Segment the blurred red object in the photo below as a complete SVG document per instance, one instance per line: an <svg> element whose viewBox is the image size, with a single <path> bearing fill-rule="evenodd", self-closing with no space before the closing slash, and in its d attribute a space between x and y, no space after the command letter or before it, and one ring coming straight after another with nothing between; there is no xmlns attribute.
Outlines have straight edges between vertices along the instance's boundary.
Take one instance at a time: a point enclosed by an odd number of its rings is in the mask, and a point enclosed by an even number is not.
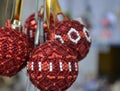
<svg viewBox="0 0 120 91"><path fill-rule="evenodd" d="M110 22L109 19L105 18L103 18L101 22L101 24L105 27L106 27L110 26Z"/></svg>
<svg viewBox="0 0 120 91"><path fill-rule="evenodd" d="M20 70L26 66L26 62L28 57L29 50L28 52L28 44L27 37L23 34L18 31L11 28L11 25L9 20L8 20L5 27L1 27L0 30L0 74L1 76L5 76L10 77L16 75Z"/></svg>
<svg viewBox="0 0 120 91"><path fill-rule="evenodd" d="M76 56L71 49L70 49L64 45L56 41L50 41L41 45L34 50L29 61L27 66L28 70L28 72L30 79L34 85L38 88L43 91L64 91L71 86L76 79L78 75L78 61Z"/></svg>

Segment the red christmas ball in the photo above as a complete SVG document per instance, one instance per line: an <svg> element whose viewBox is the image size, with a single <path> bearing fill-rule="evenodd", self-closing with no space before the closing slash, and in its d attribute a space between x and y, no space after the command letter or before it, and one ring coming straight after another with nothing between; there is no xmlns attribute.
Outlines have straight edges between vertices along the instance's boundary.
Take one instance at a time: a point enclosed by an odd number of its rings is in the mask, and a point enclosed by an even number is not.
<svg viewBox="0 0 120 91"><path fill-rule="evenodd" d="M52 40L41 45L33 51L33 54L32 54L27 66L28 70L28 72L30 79L35 86L43 91L64 91L72 85L72 84L76 79L78 75L78 60L76 59L76 55L74 55L73 51L64 45L61 44L56 41L52 42Z"/></svg>
<svg viewBox="0 0 120 91"><path fill-rule="evenodd" d="M84 25L83 26L80 22L73 20L66 19L68 20L59 21L56 23L55 30L55 38L62 43L67 45L69 48L73 49L73 51L77 52L78 58L80 60L81 60L88 54L90 47L91 43L91 39L89 33L89 32Z"/></svg>
<svg viewBox="0 0 120 91"><path fill-rule="evenodd" d="M10 77L16 75L21 69L25 67L27 62L26 61L28 57L28 42L26 36L16 30L15 30L10 27L3 27L1 28L0 29L0 74L1 76L5 76Z"/></svg>
<svg viewBox="0 0 120 91"><path fill-rule="evenodd" d="M28 17L25 22L24 26L24 30L22 30L26 33L24 34L27 34L29 38L29 42L30 44L29 43L30 47L30 50L33 50L34 46L35 37L36 35L37 23L35 19L35 13L34 13ZM49 33L48 28L48 27L46 23L43 24L43 25L45 33L47 34L45 35L48 35L48 31ZM51 13L50 20L50 28L53 28L54 24L53 23L53 17ZM38 12L38 16L43 19L43 15ZM46 38L45 38L46 40L48 39Z"/></svg>
<svg viewBox="0 0 120 91"><path fill-rule="evenodd" d="M29 16L25 22L24 29L23 30L25 34L27 34L29 40L29 44L30 52L34 47L35 35L36 33L37 23L35 19L35 14L33 14Z"/></svg>

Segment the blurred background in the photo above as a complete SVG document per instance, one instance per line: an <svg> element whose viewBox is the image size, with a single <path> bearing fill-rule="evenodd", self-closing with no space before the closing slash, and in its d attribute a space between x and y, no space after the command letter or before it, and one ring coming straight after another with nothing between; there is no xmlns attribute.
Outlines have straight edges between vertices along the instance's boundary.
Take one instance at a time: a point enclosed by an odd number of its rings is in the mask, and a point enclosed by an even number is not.
<svg viewBox="0 0 120 91"><path fill-rule="evenodd" d="M77 79L73 85L66 91L120 91L120 41L120 0L59 0L61 6L64 13L72 19L76 19L81 17L83 21L87 26L91 34L92 40L92 45L90 49L90 51L86 58L79 62L79 75ZM11 78L0 77L0 91L26 91L27 85L27 76L25 73L25 69L18 74L18 75ZM24 0L23 10L22 17L22 25L23 25L27 17L34 12L35 12L35 0ZM2 0L0 4L0 26L4 26L4 23L7 18L9 18L7 15L5 18L5 8L6 2L7 0ZM12 12L11 11L7 11L8 15ZM11 7L13 3L11 3L9 7ZM13 0L8 0L10 1L12 1Z"/></svg>

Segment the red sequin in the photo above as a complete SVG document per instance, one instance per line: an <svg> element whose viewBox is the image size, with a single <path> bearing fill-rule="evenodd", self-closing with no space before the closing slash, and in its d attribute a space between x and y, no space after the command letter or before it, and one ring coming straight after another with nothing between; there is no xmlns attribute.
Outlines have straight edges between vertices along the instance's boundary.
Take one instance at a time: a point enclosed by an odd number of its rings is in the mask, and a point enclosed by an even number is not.
<svg viewBox="0 0 120 91"><path fill-rule="evenodd" d="M87 30L84 25L80 24L80 22L74 20L70 20L66 19L68 20L58 21L57 22L55 28L55 32L56 36L61 36L61 39L60 37L56 37L56 39L62 43L62 42L68 46L69 48L73 49L74 52L77 52L78 58L80 60L81 60L88 54L91 43L91 41L90 36L88 31L85 30ZM62 41L59 40L63 39L62 40Z"/></svg>
<svg viewBox="0 0 120 91"><path fill-rule="evenodd" d="M10 27L10 23L5 25L9 25L9 26L4 27L0 28L0 74L1 76L5 76L10 77L16 75L20 70L26 66L26 60L28 57L28 42L26 36L16 30L15 30Z"/></svg>
<svg viewBox="0 0 120 91"><path fill-rule="evenodd" d="M41 45L33 51L33 55L32 53L29 63L28 61L28 72L30 79L35 86L43 91L64 91L70 87L76 79L78 75L78 61L76 56L69 48L64 45L61 44L56 41L52 42L52 40Z"/></svg>

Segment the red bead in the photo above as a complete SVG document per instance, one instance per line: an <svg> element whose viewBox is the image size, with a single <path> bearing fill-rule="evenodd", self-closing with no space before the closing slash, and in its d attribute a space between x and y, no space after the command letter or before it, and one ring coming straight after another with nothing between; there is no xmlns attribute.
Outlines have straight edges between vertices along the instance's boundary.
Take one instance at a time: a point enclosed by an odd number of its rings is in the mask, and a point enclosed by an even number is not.
<svg viewBox="0 0 120 91"><path fill-rule="evenodd" d="M20 70L26 66L26 62L28 57L28 42L26 36L16 30L13 29L9 26L4 27L0 28L0 74L1 76L5 76L10 77L16 75Z"/></svg>
<svg viewBox="0 0 120 91"><path fill-rule="evenodd" d="M33 51L33 54L31 56L30 61L29 61L27 66L28 68L28 72L30 79L34 85L38 88L43 91L64 91L70 87L76 79L78 75L78 61L75 54L67 47L66 46L59 43L55 41L54 42L50 41L41 45Z"/></svg>
<svg viewBox="0 0 120 91"><path fill-rule="evenodd" d="M59 21L56 23L55 30L55 38L62 43L67 45L69 48L73 49L74 52L77 52L78 58L80 60L81 60L88 54L91 43L91 39L89 33L89 31L85 28L86 27L79 22L74 20L62 20L64 21Z"/></svg>

